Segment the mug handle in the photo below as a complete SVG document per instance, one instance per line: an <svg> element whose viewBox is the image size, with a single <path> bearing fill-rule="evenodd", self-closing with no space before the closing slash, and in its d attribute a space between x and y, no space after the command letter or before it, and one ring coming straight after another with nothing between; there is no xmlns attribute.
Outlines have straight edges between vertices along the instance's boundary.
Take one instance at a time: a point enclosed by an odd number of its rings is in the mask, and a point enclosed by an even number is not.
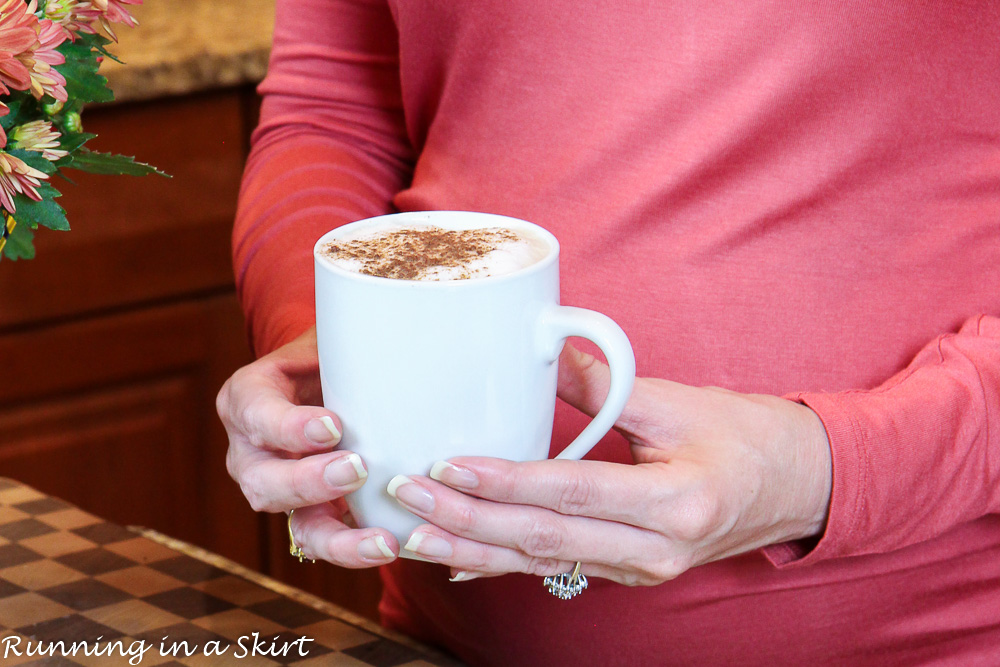
<svg viewBox="0 0 1000 667"><path fill-rule="evenodd" d="M587 309L565 306L554 306L544 311L540 318L544 349L549 360L557 361L566 339L572 336L582 337L594 342L607 358L611 376L609 392L600 410L575 440L554 458L561 459L580 459L595 446L612 427L624 409L631 393L635 377L635 357L630 343L622 328L607 316Z"/></svg>

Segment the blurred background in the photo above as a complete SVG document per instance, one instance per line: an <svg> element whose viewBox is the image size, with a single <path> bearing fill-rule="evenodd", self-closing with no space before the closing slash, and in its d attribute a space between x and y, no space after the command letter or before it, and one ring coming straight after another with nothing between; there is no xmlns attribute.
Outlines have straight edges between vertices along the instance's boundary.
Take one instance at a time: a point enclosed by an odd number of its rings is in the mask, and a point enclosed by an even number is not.
<svg viewBox="0 0 1000 667"><path fill-rule="evenodd" d="M254 88L265 73L272 30L274 0L149 0L133 10L141 27L119 29L120 44L110 49L127 65L106 61L101 67L116 94L116 103L90 107L83 114L84 130L98 134L91 148L132 155L173 175L173 179L97 176L73 172L75 184L57 183L73 231L38 231L35 238L38 257L30 261L0 261L0 477L11 477L117 523L147 527L195 544L374 619L379 591L377 573L340 570L326 563L302 564L289 556L286 518L252 513L225 468L226 436L213 407L217 391L234 370L251 360L242 315L235 297L230 255L230 235L242 169L259 104Z"/></svg>

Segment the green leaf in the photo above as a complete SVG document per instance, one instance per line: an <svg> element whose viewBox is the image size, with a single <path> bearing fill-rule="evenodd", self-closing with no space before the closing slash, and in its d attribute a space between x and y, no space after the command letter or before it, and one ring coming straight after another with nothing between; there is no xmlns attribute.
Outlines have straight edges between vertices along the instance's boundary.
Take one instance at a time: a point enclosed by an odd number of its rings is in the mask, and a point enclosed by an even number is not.
<svg viewBox="0 0 1000 667"><path fill-rule="evenodd" d="M150 165L135 161L135 157L95 152L82 148L72 156L72 161L64 166L91 173L104 174L142 176L152 174L156 174L170 178L171 176Z"/></svg>
<svg viewBox="0 0 1000 667"><path fill-rule="evenodd" d="M58 47L58 51L65 56L66 63L54 66L67 80L66 88L69 99L76 104L90 102L108 102L114 99L113 93L108 87L106 78L97 73L99 67L94 50L95 40L80 38L76 42L67 41Z"/></svg>
<svg viewBox="0 0 1000 667"><path fill-rule="evenodd" d="M23 92L14 92L10 96L2 101L9 107L9 113L0 119L0 125L5 131L9 131L16 126L34 119L38 117L38 104L30 94Z"/></svg>
<svg viewBox="0 0 1000 667"><path fill-rule="evenodd" d="M114 101L114 94L108 87L107 78L96 73L96 68L91 68L89 64L81 63L67 60L65 64L55 66L67 80L66 89L68 97L76 103L102 103Z"/></svg>
<svg viewBox="0 0 1000 667"><path fill-rule="evenodd" d="M100 33L78 33L78 37L77 42L84 44L89 48L101 50L108 45L114 43L112 39Z"/></svg>
<svg viewBox="0 0 1000 667"><path fill-rule="evenodd" d="M111 45L114 41L101 34L86 34L84 37L87 44L101 55L109 58L123 65L125 63L119 59L112 53L107 50L106 46Z"/></svg>
<svg viewBox="0 0 1000 667"><path fill-rule="evenodd" d="M42 183L37 190L42 197L42 201L35 201L22 194L15 195L14 201L16 208L15 219L18 220L19 226L23 224L39 226L43 226L56 231L66 231L70 229L65 210L53 200L61 195L54 187L46 183Z"/></svg>
<svg viewBox="0 0 1000 667"><path fill-rule="evenodd" d="M86 133L63 133L60 138L59 143L61 150L66 150L72 153L83 146L86 142L96 137L96 134Z"/></svg>
<svg viewBox="0 0 1000 667"><path fill-rule="evenodd" d="M56 49L65 56L67 60L89 60L94 58L93 50L95 41L89 38L93 36L83 33L77 33L77 38L74 40L66 40Z"/></svg>
<svg viewBox="0 0 1000 667"><path fill-rule="evenodd" d="M33 259L35 255L35 249L33 245L33 232L27 224L18 224L8 238L6 244L3 249L3 255L15 261L19 259Z"/></svg>
<svg viewBox="0 0 1000 667"><path fill-rule="evenodd" d="M20 110L21 100L14 98L5 101L5 103L9 109L9 113L1 118L0 119L0 127L7 131L14 127L18 118Z"/></svg>

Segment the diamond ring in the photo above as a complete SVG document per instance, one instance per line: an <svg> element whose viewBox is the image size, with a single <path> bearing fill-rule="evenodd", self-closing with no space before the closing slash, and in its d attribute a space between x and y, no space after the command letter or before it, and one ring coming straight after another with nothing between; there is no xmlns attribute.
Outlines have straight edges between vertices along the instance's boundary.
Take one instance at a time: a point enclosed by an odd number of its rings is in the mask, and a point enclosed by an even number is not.
<svg viewBox="0 0 1000 667"><path fill-rule="evenodd" d="M554 576L545 577L544 584L552 595L564 600L568 600L579 594L588 587L588 582L586 576L580 573L582 562L577 562L572 572Z"/></svg>

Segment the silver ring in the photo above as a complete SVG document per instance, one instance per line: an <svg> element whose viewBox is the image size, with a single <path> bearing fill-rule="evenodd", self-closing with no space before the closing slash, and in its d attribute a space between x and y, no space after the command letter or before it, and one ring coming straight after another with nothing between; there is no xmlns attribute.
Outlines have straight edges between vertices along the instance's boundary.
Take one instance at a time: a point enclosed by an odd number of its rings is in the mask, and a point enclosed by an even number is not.
<svg viewBox="0 0 1000 667"><path fill-rule="evenodd" d="M560 599L567 600L571 599L580 593L588 587L588 582L586 576L580 573L582 565L581 562L577 562L572 572L554 576L545 577L544 584L549 592Z"/></svg>

